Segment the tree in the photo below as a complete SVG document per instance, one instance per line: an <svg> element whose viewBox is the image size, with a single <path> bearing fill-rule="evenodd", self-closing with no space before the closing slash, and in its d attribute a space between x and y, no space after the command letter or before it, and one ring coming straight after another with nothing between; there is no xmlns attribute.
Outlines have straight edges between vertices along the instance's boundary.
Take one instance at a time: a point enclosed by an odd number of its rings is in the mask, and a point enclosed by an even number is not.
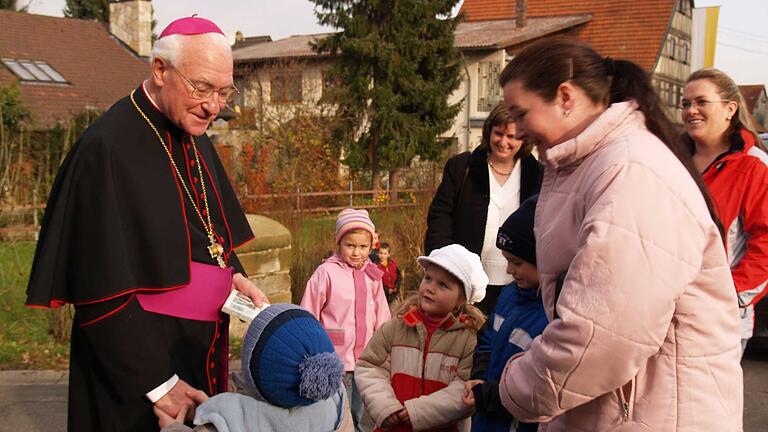
<svg viewBox="0 0 768 432"><path fill-rule="evenodd" d="M21 92L18 83L15 82L6 87L0 87L0 133L9 132L13 133L19 131L23 123L29 121L31 117L30 111L25 107L21 98Z"/></svg>
<svg viewBox="0 0 768 432"><path fill-rule="evenodd" d="M17 0L0 0L0 10L7 10L16 11L17 9ZM25 8L22 9L26 9L26 6Z"/></svg>
<svg viewBox="0 0 768 432"><path fill-rule="evenodd" d="M448 104L448 98L460 85L461 60L459 52L454 46L454 31L459 19L449 15L459 0L313 0L316 6L316 14L320 23L341 30L317 42L313 48L318 52L334 55L336 60L331 72L336 84L328 93L331 101L336 104L338 117L333 133L345 156L345 163L353 169L371 169L373 182L380 169L394 173L398 168L407 166L415 156L431 160L438 159L451 140L439 137L450 128L460 109L460 103Z"/></svg>
<svg viewBox="0 0 768 432"><path fill-rule="evenodd" d="M109 22L109 0L67 0L63 12L65 17L79 19L96 20L102 22Z"/></svg>

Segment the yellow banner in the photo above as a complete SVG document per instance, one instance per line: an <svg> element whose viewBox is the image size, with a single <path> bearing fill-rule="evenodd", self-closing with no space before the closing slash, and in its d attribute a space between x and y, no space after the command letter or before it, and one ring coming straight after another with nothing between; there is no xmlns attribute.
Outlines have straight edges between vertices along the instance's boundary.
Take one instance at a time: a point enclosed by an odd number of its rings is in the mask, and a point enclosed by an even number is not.
<svg viewBox="0 0 768 432"><path fill-rule="evenodd" d="M697 70L703 67L714 67L719 11L719 6L695 8L693 14L691 70Z"/></svg>
<svg viewBox="0 0 768 432"><path fill-rule="evenodd" d="M706 28L705 40L704 67L714 67L715 59L715 50L717 38L717 33L719 13L720 6L706 7L705 24L705 30Z"/></svg>

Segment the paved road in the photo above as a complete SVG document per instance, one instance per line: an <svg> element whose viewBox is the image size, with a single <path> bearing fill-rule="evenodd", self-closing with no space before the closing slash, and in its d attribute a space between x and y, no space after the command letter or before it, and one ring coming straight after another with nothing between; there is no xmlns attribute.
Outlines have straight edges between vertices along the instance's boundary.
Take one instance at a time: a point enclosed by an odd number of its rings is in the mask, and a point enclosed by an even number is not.
<svg viewBox="0 0 768 432"><path fill-rule="evenodd" d="M66 376L61 373L40 372L26 373L0 372L0 432L64 432L66 428L66 399L67 395ZM762 352L748 351L743 363L745 382L745 419L744 428L745 432L764 432L768 430L768 349Z"/></svg>
<svg viewBox="0 0 768 432"><path fill-rule="evenodd" d="M748 349L742 364L744 372L745 386L745 399L744 432L763 432L768 431L768 346L761 351Z"/></svg>
<svg viewBox="0 0 768 432"><path fill-rule="evenodd" d="M0 432L64 432L66 428L67 378L65 373L43 371L39 372L29 371L15 373L10 372L0 372L0 413L4 413L0 422Z"/></svg>

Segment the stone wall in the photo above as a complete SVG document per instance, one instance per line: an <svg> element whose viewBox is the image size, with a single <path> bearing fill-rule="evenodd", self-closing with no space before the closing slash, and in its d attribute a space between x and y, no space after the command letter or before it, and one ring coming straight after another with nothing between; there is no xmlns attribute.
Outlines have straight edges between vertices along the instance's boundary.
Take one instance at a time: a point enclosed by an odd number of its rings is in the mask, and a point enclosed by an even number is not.
<svg viewBox="0 0 768 432"><path fill-rule="evenodd" d="M118 38L132 49L140 56L146 57L150 55L152 47L152 30L151 26L152 18L152 6L150 1L144 0L134 0L132 1L124 1L116 3L110 3L110 24L109 29L112 34Z"/></svg>
<svg viewBox="0 0 768 432"><path fill-rule="evenodd" d="M258 215L248 214L247 218L254 235L254 239L235 250L248 276L268 297L271 303L291 303L291 292L290 269L292 261L291 248L291 235L288 229L277 221ZM230 335L241 337L248 324L232 318L230 326Z"/></svg>

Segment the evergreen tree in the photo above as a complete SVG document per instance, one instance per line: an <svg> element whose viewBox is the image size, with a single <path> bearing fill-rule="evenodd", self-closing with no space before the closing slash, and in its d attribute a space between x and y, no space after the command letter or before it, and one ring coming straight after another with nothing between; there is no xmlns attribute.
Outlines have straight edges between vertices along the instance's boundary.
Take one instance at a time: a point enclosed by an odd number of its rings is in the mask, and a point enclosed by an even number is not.
<svg viewBox="0 0 768 432"><path fill-rule="evenodd" d="M373 179L380 170L393 172L408 165L415 156L433 160L439 157L451 140L438 137L450 128L460 109L460 104L448 104L448 98L460 85L461 60L459 52L454 46L454 31L459 19L449 17L458 0L313 0L316 5L316 14L320 23L341 30L315 43L316 52L332 54L336 58L331 74L336 83L327 93L338 108L338 122L334 130L335 142L341 146L347 164L353 169L372 169Z"/></svg>
<svg viewBox="0 0 768 432"><path fill-rule="evenodd" d="M16 9L16 5L17 1L15 0L0 0L0 9L5 10L10 10L15 11Z"/></svg>
<svg viewBox="0 0 768 432"><path fill-rule="evenodd" d="M63 11L65 17L72 18L92 20L95 20L103 22L109 22L109 0L66 0L65 7Z"/></svg>

